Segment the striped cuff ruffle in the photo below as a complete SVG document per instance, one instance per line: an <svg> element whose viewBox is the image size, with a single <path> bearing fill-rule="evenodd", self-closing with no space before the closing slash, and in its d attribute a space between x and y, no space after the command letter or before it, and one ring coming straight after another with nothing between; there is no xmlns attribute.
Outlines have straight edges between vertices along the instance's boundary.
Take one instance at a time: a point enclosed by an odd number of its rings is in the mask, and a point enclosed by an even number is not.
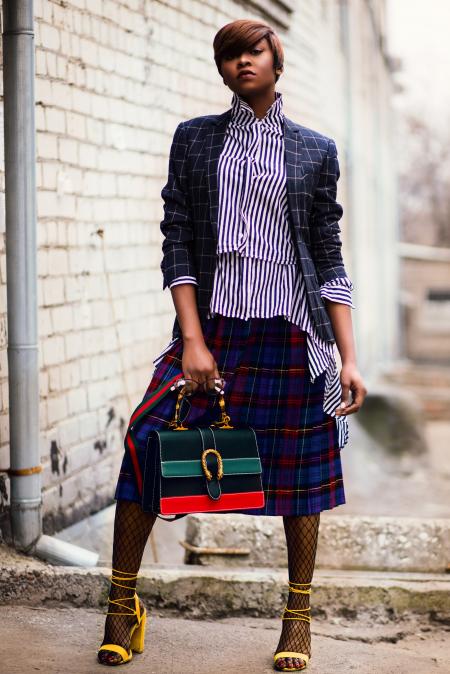
<svg viewBox="0 0 450 674"><path fill-rule="evenodd" d="M354 288L353 284L348 277L341 277L328 281L320 287L320 294L323 299L327 299L331 301L348 305L353 309L355 309L352 299L352 291Z"/></svg>
<svg viewBox="0 0 450 674"><path fill-rule="evenodd" d="M169 288L171 288L175 286L180 284L187 283L198 285L198 283L195 277L191 276L180 276L175 279L169 284Z"/></svg>

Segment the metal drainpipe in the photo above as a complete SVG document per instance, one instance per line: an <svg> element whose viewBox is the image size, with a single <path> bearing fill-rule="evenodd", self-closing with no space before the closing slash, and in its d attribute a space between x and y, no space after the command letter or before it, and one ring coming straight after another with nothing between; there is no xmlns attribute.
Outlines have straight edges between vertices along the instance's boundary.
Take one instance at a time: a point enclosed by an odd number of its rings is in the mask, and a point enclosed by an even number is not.
<svg viewBox="0 0 450 674"><path fill-rule="evenodd" d="M10 511L13 542L16 548L27 552L31 550L41 534L41 473L39 442L39 373L38 350L36 207L35 198L35 150L34 47L33 0L4 0L3 5L3 56L6 242L7 262L7 299L10 439L10 488L11 492Z"/></svg>

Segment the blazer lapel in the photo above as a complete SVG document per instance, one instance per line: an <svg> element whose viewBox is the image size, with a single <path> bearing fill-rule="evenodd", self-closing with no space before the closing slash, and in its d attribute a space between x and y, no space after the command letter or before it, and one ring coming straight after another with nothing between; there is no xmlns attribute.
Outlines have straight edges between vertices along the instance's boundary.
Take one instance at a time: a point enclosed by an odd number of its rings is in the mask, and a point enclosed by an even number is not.
<svg viewBox="0 0 450 674"><path fill-rule="evenodd" d="M218 232L218 162L224 143L226 130L231 114L231 108L215 118L211 127L206 136L205 143L205 150L206 172L210 210L210 220L213 233L215 239L217 242Z"/></svg>
<svg viewBox="0 0 450 674"><path fill-rule="evenodd" d="M298 188L299 182L303 177L305 173L305 167L309 161L308 155L303 137L297 125L290 118L284 117L284 124L285 156L287 193L289 209L294 226L299 229L301 228L300 215L303 211L298 202L301 196Z"/></svg>

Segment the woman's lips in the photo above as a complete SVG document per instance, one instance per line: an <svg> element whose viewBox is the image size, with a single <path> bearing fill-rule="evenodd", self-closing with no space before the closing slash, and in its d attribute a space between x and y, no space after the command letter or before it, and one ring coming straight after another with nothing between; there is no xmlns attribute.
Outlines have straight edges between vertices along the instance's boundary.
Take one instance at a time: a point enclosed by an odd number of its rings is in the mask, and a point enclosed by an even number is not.
<svg viewBox="0 0 450 674"><path fill-rule="evenodd" d="M256 76L252 73L243 73L239 75L238 74L238 79L250 79Z"/></svg>

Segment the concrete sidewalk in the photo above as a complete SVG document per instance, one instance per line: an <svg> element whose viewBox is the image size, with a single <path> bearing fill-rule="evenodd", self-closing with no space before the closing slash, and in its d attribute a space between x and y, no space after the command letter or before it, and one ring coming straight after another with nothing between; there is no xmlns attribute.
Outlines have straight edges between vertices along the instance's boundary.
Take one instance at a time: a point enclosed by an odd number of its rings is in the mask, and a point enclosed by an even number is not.
<svg viewBox="0 0 450 674"><path fill-rule="evenodd" d="M150 613L145 653L135 656L130 665L134 672L150 674L209 674L217 670L226 674L272 672L272 655L277 644L281 625L280 615L286 598L287 569L226 569L182 566L172 567L155 566L142 570L138 590ZM311 598L313 656L308 671L345 673L357 670L363 674L409 674L413 671L448 673L450 658L450 577L445 574L396 573L316 570ZM35 671L51 674L65 674L73 669L79 674L105 671L96 660L96 654L103 637L109 568L54 567L0 545L0 651L0 672L7 674L30 674Z"/></svg>
<svg viewBox="0 0 450 674"><path fill-rule="evenodd" d="M266 674L273 672L272 657L279 638L280 619L235 618L212 621L195 621L152 613L147 624L145 652L134 656L126 671L145 674L210 674L215 671L227 674ZM448 631L412 620L375 624L368 620L355 622L344 618L327 621L312 618L312 657L307 671L313 674L345 674L357 671L361 674L410 674L414 672L443 673L449 672L450 652ZM96 654L103 637L104 616L100 611L80 608L1 607L0 612L0 671L6 674L30 674L37 671L47 674L66 674L73 671L79 674L90 674L107 671L105 667L97 663Z"/></svg>

